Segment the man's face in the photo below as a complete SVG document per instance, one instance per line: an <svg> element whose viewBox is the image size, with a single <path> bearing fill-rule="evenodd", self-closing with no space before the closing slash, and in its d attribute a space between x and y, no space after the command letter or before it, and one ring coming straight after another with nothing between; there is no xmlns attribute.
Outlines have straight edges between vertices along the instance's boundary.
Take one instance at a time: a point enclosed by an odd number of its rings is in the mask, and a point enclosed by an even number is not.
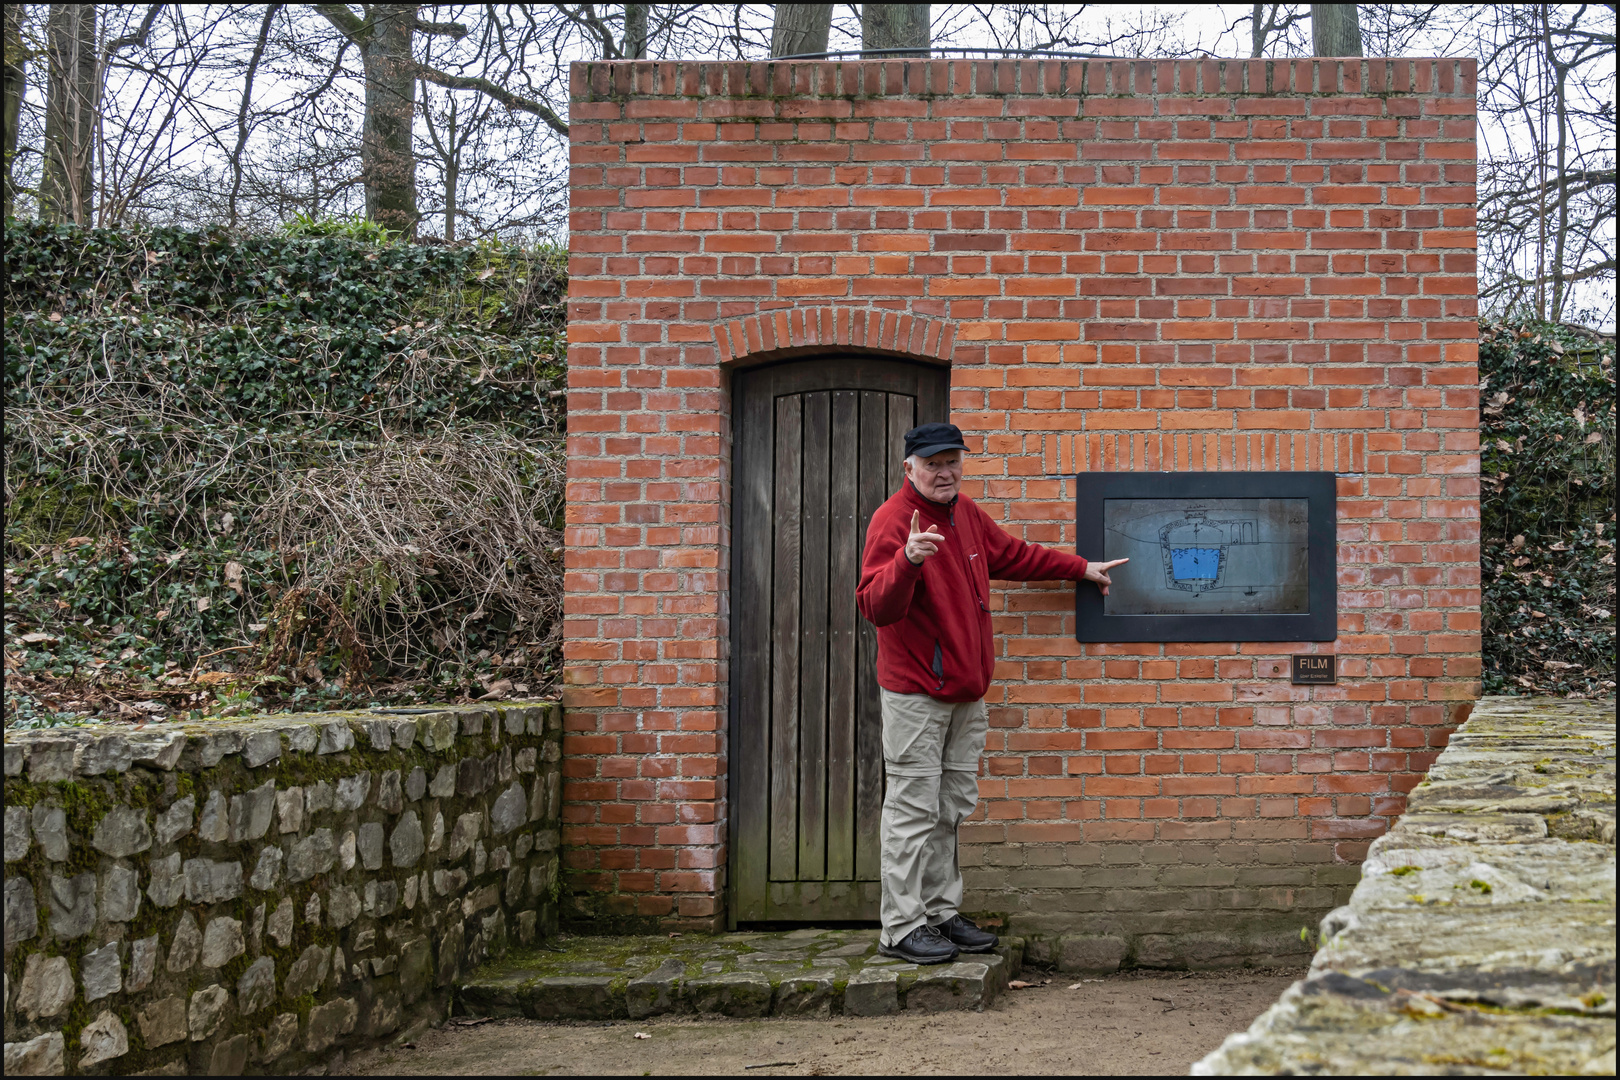
<svg viewBox="0 0 1620 1080"><path fill-rule="evenodd" d="M906 475L918 492L933 502L948 503L959 493L963 471L963 452L957 448L940 452L925 459L915 457L907 458L904 464Z"/></svg>

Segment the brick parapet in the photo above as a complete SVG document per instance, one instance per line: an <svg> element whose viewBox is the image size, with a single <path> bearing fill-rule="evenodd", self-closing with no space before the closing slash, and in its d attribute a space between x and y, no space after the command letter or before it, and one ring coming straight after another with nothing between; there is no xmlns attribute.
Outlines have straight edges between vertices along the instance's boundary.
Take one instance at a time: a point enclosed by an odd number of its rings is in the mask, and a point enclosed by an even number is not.
<svg viewBox="0 0 1620 1080"><path fill-rule="evenodd" d="M1340 639L1334 644L1078 645L1068 586L1010 584L995 591L998 660L981 807L968 827L971 903L1016 915L1035 894L1001 889L1009 864L1043 873L1095 846L1158 868L1142 889L1168 888L1196 845L1317 867L1263 903L1204 877L1200 895L1231 911L1314 908L1387 825L1479 690L1478 471L1472 61L947 61L577 64L572 72L568 570L565 602L567 838L577 916L705 924L724 914L731 368L831 347L950 362L952 415L975 448L966 490L1018 536L1060 546L1074 543L1071 473L1099 469L1324 469L1339 472ZM1338 686L1292 687L1287 654L1322 649L1340 655Z"/></svg>

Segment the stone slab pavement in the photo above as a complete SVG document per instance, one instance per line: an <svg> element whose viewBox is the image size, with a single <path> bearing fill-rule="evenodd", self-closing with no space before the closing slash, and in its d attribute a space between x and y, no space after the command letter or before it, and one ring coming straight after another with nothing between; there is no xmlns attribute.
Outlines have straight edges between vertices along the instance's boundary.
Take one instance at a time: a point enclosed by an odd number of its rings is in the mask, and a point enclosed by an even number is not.
<svg viewBox="0 0 1620 1080"><path fill-rule="evenodd" d="M994 954L963 954L951 964L920 966L877 955L877 930L804 928L790 931L656 937L563 936L555 950L523 949L487 964L457 986L456 1013L496 1018L521 1016L543 1020L618 1020L663 1015L712 1015L747 1018L771 1016L879 1016L894 1013L981 1010L992 1003L1020 973L1024 942L1005 938Z"/></svg>
<svg viewBox="0 0 1620 1080"><path fill-rule="evenodd" d="M1409 799L1408 812L1372 846L1350 903L1325 917L1311 971L1251 1026L1193 1066L1194 1075L1309 1073L1388 1075L1428 1073L1614 1074L1616 1023L1615 701L1493 698L1482 700Z"/></svg>

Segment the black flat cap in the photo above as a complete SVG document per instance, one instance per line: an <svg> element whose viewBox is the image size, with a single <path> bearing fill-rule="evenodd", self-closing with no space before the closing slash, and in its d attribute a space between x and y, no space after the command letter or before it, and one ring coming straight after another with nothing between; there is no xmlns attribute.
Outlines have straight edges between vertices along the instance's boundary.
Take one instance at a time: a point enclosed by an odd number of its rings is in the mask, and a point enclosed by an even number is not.
<svg viewBox="0 0 1620 1080"><path fill-rule="evenodd" d="M968 450L959 427L949 423L930 423L914 427L905 434L905 457L914 456L925 459L937 453L951 449Z"/></svg>

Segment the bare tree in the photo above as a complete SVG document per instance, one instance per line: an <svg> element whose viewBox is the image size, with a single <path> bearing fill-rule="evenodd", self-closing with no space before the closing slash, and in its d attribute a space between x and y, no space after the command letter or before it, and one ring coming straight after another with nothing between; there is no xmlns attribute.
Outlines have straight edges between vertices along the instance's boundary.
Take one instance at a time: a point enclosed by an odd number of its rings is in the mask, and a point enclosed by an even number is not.
<svg viewBox="0 0 1620 1080"><path fill-rule="evenodd" d="M1252 7L1251 26L1251 58L1259 58L1267 55L1267 47L1274 39L1285 36L1289 29L1307 19L1307 15L1300 5L1270 4L1254 3Z"/></svg>
<svg viewBox="0 0 1620 1080"><path fill-rule="evenodd" d="M47 23L47 79L44 168L41 189L41 213L48 220L88 224L92 222L95 139L99 109L100 70L96 29L96 6L87 4L51 4Z"/></svg>
<svg viewBox="0 0 1620 1080"><path fill-rule="evenodd" d="M861 9L862 49L868 50L917 49L917 53L908 55L926 56L928 48L932 45L931 22L931 4L888 4L864 3Z"/></svg>
<svg viewBox="0 0 1620 1080"><path fill-rule="evenodd" d="M776 5L771 37L770 56L775 57L827 52L832 17L833 4L790 3Z"/></svg>
<svg viewBox="0 0 1620 1080"><path fill-rule="evenodd" d="M1363 56L1362 41L1356 4L1311 4L1311 15L1313 52L1319 56L1342 57Z"/></svg>
<svg viewBox="0 0 1620 1080"><path fill-rule="evenodd" d="M622 55L627 59L642 59L647 56L648 34L648 9L650 5L643 3L625 3L624 8L624 36L621 48Z"/></svg>
<svg viewBox="0 0 1620 1080"><path fill-rule="evenodd" d="M22 4L6 4L4 8L4 27L3 144L3 198L3 209L0 218L10 218L14 214L15 196L14 162L18 150L21 109L27 78L26 66L28 58L22 36Z"/></svg>

